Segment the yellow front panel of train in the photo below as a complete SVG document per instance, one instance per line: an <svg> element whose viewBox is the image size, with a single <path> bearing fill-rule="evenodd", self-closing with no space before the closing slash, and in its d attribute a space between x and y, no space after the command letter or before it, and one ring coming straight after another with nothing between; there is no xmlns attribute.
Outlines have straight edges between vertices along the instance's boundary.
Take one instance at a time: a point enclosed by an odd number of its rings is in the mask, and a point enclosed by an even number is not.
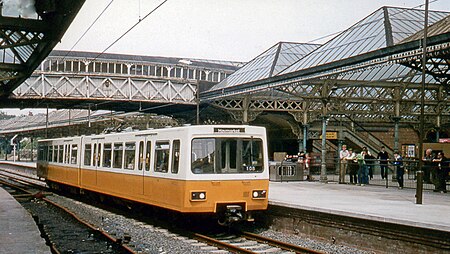
<svg viewBox="0 0 450 254"><path fill-rule="evenodd" d="M268 203L268 192L269 180L220 180L212 181L187 181L184 195L184 205L183 212L216 212L217 204L245 204L244 208L246 211L253 210L263 210L267 209ZM252 195L254 190L260 190L265 191L265 198L254 198ZM197 193L205 193L205 200L194 200L192 197L192 192Z"/></svg>

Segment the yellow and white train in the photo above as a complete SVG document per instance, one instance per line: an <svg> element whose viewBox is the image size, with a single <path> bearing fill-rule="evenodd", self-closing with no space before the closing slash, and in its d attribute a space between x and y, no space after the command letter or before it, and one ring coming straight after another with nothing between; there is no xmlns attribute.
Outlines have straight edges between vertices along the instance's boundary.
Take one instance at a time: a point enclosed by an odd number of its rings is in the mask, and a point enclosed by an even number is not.
<svg viewBox="0 0 450 254"><path fill-rule="evenodd" d="M218 215L222 224L240 220L252 220L251 211L267 210L269 177L266 132L264 127L241 125L199 125L95 135L39 140L38 167L38 176L45 179L50 187L57 188L61 185L73 187L81 192L85 190L177 211L183 213L207 213Z"/></svg>

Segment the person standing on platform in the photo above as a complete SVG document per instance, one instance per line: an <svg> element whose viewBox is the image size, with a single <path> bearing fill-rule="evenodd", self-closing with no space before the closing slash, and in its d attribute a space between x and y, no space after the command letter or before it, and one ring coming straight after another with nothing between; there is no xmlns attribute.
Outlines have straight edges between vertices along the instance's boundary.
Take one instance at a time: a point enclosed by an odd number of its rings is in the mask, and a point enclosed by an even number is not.
<svg viewBox="0 0 450 254"><path fill-rule="evenodd" d="M449 164L449 160L445 157L444 152L439 152L436 159L433 159L433 162L436 163L436 172L435 177L436 175L435 184L435 188L434 192L438 192L445 193L447 192L446 187L446 178L448 174Z"/></svg>
<svg viewBox="0 0 450 254"><path fill-rule="evenodd" d="M347 160L349 173L350 177L350 183L353 184L357 184L357 176L358 166L356 160L356 153L353 152L351 147L348 151L349 151L349 155L346 160Z"/></svg>
<svg viewBox="0 0 450 254"><path fill-rule="evenodd" d="M371 181L373 178L373 173L374 163L375 157L371 154L369 150L367 150L367 154L364 157L365 162L368 172L368 177Z"/></svg>
<svg viewBox="0 0 450 254"><path fill-rule="evenodd" d="M358 185L364 186L364 185L368 183L367 174L367 169L364 158L366 155L367 153L364 149L362 152L357 154L356 157L356 158L358 165Z"/></svg>
<svg viewBox="0 0 450 254"><path fill-rule="evenodd" d="M404 172L403 159L397 150L394 153L394 159L393 164L396 168L396 173L397 181L399 185L398 189L403 189L404 184L404 180L403 178Z"/></svg>
<svg viewBox="0 0 450 254"><path fill-rule="evenodd" d="M434 159L432 148L431 150L430 148L426 150L425 155L422 160L423 160L423 170L424 182L429 184L432 183L431 180L431 173L433 166L433 160Z"/></svg>
<svg viewBox="0 0 450 254"><path fill-rule="evenodd" d="M347 171L348 162L347 157L349 157L350 154L348 150L347 151L347 147L344 143L344 145L342 145L342 149L339 154L340 156L340 166L339 179L339 183L345 183L345 175Z"/></svg>
<svg viewBox="0 0 450 254"><path fill-rule="evenodd" d="M385 151L385 146L383 146L382 145L381 150L378 154L377 158L379 161L380 166L381 174L382 179L385 179L385 176L387 179L388 169L388 163L389 155L387 151Z"/></svg>

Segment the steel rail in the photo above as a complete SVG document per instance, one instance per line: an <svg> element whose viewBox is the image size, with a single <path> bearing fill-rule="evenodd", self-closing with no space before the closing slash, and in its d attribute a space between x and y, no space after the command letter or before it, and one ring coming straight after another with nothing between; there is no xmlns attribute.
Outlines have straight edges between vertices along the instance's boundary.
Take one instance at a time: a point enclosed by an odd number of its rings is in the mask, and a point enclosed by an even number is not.
<svg viewBox="0 0 450 254"><path fill-rule="evenodd" d="M267 244L288 251L292 251L296 253L301 253L320 254L324 254L325 252L314 250L300 246L288 243L283 242L273 239L261 236L261 235L254 234L249 232L241 232L240 234L244 237L258 242L261 243Z"/></svg>
<svg viewBox="0 0 450 254"><path fill-rule="evenodd" d="M122 243L121 239L119 239L115 238L104 231L86 222L80 218L74 213L72 212L68 209L42 196L42 200L62 210L67 213L80 223L84 225L92 230L101 234L108 239L113 242L117 244L126 252L132 254L136 252L123 243ZM0 180L0 183L7 185L13 188L15 188L28 194L33 196L37 196L38 194L30 192L30 191L16 185ZM6 176L8 179L17 182L17 180L22 181L21 179L14 179L14 177L8 176ZM55 252L55 253L59 253L55 246L51 246L52 250L56 251ZM5 177L5 176L4 174L3 177ZM18 183L23 184L19 182L18 182Z"/></svg>

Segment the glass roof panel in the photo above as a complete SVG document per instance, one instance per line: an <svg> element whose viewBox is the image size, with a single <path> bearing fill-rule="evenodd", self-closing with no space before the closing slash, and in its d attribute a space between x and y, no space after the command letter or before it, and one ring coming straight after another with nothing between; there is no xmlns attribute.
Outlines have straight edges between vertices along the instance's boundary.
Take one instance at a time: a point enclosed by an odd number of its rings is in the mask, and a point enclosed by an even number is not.
<svg viewBox="0 0 450 254"><path fill-rule="evenodd" d="M277 74L279 72L315 49L320 45L316 44L294 43L280 42L270 48L258 56L221 82L213 87L211 90L216 90L250 82L270 77Z"/></svg>
<svg viewBox="0 0 450 254"><path fill-rule="evenodd" d="M419 31L423 28L424 10L387 7L382 7L367 17L341 33L308 55L279 73L283 74L347 58L386 47L387 43L386 32L386 25L390 25L391 27L394 44ZM429 23L430 25L442 19L448 15L448 12L436 11L429 11ZM389 20L384 20L386 15Z"/></svg>

